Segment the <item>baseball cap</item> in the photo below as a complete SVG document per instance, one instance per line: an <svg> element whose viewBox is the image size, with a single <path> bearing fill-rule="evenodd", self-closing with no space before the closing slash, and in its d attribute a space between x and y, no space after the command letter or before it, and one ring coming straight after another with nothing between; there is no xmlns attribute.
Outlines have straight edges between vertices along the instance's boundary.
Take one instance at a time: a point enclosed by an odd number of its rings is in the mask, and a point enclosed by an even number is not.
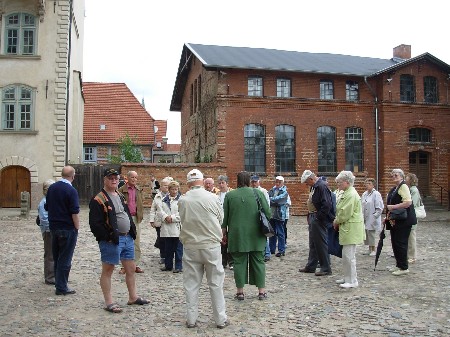
<svg viewBox="0 0 450 337"><path fill-rule="evenodd" d="M251 177L251 181L256 181L260 180L260 177L258 175L254 175L252 176Z"/></svg>
<svg viewBox="0 0 450 337"><path fill-rule="evenodd" d="M187 175L187 182L190 182L198 180L203 180L203 174L198 169L194 169L190 171L189 172Z"/></svg>
<svg viewBox="0 0 450 337"><path fill-rule="evenodd" d="M322 176L318 179L324 180L323 181L327 182L327 177L326 176Z"/></svg>
<svg viewBox="0 0 450 337"><path fill-rule="evenodd" d="M309 170L305 170L302 175L301 178L301 183L303 183L309 178L313 175L313 172Z"/></svg>
<svg viewBox="0 0 450 337"><path fill-rule="evenodd" d="M104 172L103 176L106 177L113 175L119 175L119 172L113 168L108 168L104 170Z"/></svg>
<svg viewBox="0 0 450 337"><path fill-rule="evenodd" d="M284 177L282 176L276 176L275 180L276 179L277 180L284 181Z"/></svg>

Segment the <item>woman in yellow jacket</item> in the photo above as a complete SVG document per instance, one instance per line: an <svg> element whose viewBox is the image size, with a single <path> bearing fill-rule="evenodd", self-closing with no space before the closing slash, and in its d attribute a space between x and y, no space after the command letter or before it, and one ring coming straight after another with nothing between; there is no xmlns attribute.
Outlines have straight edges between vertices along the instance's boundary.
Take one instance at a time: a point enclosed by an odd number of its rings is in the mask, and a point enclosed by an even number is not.
<svg viewBox="0 0 450 337"><path fill-rule="evenodd" d="M353 288L358 287L358 283L356 269L356 245L362 244L365 238L365 233L360 196L353 186L355 178L351 171L341 171L336 178L339 190L343 191L342 195L336 205L336 217L333 223L335 230L339 230L339 243L343 246L342 255L344 278L336 281L343 288Z"/></svg>

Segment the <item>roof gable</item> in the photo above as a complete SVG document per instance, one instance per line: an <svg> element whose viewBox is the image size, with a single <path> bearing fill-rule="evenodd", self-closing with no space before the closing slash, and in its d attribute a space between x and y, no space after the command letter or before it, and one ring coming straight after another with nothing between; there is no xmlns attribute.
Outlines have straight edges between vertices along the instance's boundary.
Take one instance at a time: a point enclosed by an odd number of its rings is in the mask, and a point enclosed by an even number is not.
<svg viewBox="0 0 450 337"><path fill-rule="evenodd" d="M167 127L167 121L159 120L154 120L146 110L142 106L130 90L125 83L109 83L83 82L83 91L85 99L83 131L83 143L88 144L116 144L118 139L128 133L133 140L137 136L136 144L143 145L155 142L154 125L158 126L157 138L156 141L162 141L162 137L166 135Z"/></svg>

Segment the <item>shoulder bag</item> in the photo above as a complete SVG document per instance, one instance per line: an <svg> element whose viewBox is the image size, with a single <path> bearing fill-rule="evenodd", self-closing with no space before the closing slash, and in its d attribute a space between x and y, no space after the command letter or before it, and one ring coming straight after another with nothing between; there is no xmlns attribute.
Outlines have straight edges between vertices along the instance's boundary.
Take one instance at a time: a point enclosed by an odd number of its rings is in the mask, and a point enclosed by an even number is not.
<svg viewBox="0 0 450 337"><path fill-rule="evenodd" d="M262 208L261 205L259 198L254 188L253 191L258 206L259 218L260 225L262 233L267 237L273 237L275 233L272 226L271 227L270 221L267 217Z"/></svg>
<svg viewBox="0 0 450 337"><path fill-rule="evenodd" d="M407 209L405 208L402 208L398 209L394 209L390 211L389 212L389 219L392 220L405 220L407 217Z"/></svg>
<svg viewBox="0 0 450 337"><path fill-rule="evenodd" d="M415 206L415 210L416 218L418 219L422 219L426 217L426 213L424 205L422 202L422 200L420 197L420 205L416 207Z"/></svg>

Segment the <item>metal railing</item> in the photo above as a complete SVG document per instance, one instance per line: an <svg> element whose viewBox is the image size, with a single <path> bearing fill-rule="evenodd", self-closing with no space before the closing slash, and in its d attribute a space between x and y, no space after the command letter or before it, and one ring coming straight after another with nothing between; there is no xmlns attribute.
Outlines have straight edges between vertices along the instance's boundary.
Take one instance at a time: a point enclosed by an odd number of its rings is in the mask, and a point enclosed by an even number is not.
<svg viewBox="0 0 450 337"><path fill-rule="evenodd" d="M442 207L443 205L443 195L444 191L447 192L448 196L448 209L450 212L450 191L444 187L437 183L433 181L432 184L437 185L440 189L440 203Z"/></svg>

